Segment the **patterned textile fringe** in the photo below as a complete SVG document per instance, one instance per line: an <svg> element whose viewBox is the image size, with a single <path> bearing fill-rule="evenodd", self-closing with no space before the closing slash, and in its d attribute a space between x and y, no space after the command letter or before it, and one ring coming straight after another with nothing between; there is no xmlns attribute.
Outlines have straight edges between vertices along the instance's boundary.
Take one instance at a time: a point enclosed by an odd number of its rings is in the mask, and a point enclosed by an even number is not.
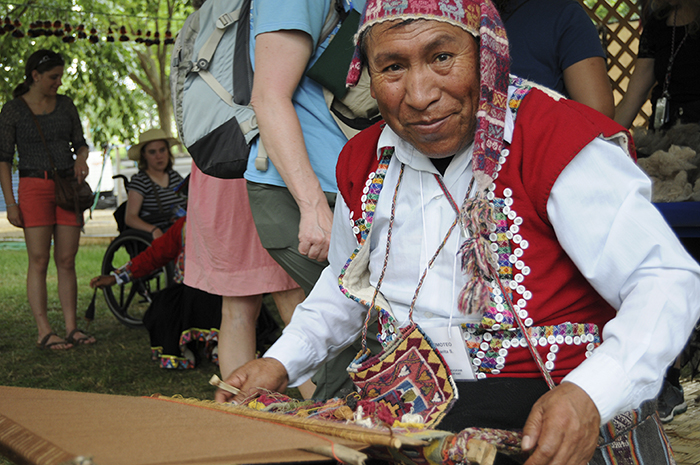
<svg viewBox="0 0 700 465"><path fill-rule="evenodd" d="M473 440L478 440L493 444L498 452L509 456L522 464L529 456L527 453L523 453L520 446L522 439L522 432L511 431L487 428L468 428L455 435L447 438L442 448L442 464L449 465L463 463L464 459L468 453L468 443Z"/></svg>
<svg viewBox="0 0 700 465"><path fill-rule="evenodd" d="M487 280L492 279L491 270L495 268L492 263L492 254L489 249L490 243L487 238L489 224L493 222L492 215L492 205L485 197L482 191L473 198L466 199L462 209L461 218L464 229L470 233L460 249L463 273L472 276L459 294L458 309L463 314L482 313L489 298L489 291Z"/></svg>
<svg viewBox="0 0 700 465"><path fill-rule="evenodd" d="M387 453L386 447L394 451L389 453L395 462L417 465L440 464L450 465L475 463L480 464L491 464L496 451L505 454L522 463L527 457L520 448L522 432L485 428L468 428L456 434L440 430L412 428L405 425L397 427L380 426L368 427L353 423L353 410L367 402L354 393L344 398L334 398L327 401L299 400L278 393L265 392L251 396L238 405L217 403L213 401L184 398L180 396L166 397L155 393L151 398L218 410L233 414L274 422L308 431L352 440L378 447L364 451L377 458ZM476 460L475 453L481 458Z"/></svg>
<svg viewBox="0 0 700 465"><path fill-rule="evenodd" d="M194 342L204 344L203 353L210 361L218 366L218 354L212 350L217 346L219 330L216 328L208 329L192 328L182 332L179 339L180 356L164 354L162 346L157 346L151 347L151 356L152 360L157 361L160 367L166 369L176 369L183 370L196 368L195 360L185 357L185 352L189 343Z"/></svg>
<svg viewBox="0 0 700 465"><path fill-rule="evenodd" d="M353 424L348 424L339 420L333 421L305 417L287 413L275 413L268 411L262 411L242 405L222 404L211 401L192 399L186 399L180 396L167 397L156 394L151 397L161 400L169 401L218 410L247 417L255 418L298 428L307 431L339 437L372 445L386 446L397 449L406 446L420 447L428 445L428 441L418 438L409 437L403 434L397 434L392 428L372 429Z"/></svg>

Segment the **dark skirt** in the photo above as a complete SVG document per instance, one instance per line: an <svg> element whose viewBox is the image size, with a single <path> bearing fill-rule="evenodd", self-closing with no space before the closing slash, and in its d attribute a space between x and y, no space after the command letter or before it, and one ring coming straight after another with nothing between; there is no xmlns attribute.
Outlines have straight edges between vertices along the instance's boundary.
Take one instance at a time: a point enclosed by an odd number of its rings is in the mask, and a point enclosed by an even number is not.
<svg viewBox="0 0 700 465"><path fill-rule="evenodd" d="M143 322L150 335L152 357L159 362L162 368L174 368L181 369L194 368L201 353L210 358L218 342L218 333L221 323L221 297L181 284L175 284L153 295L153 301L144 316Z"/></svg>

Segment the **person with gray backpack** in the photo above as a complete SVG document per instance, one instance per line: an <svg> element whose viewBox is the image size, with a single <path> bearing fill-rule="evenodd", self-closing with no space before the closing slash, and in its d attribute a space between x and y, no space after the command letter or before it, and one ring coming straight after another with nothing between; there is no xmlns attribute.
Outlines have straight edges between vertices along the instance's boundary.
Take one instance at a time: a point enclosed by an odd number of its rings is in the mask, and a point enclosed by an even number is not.
<svg viewBox="0 0 700 465"><path fill-rule="evenodd" d="M352 3L344 0L288 1L254 0L248 11L247 0L209 0L199 11L187 19L173 49L171 80L176 117L180 134L198 169L214 178L236 178L241 175L240 160L245 159L245 176L253 219L263 247L301 287L307 296L325 267L336 191L335 166L338 155L349 136L378 120L378 109L367 88L347 94L344 84L344 72L339 73L340 86L325 79L336 70L345 70L353 54L352 39L365 1ZM338 392L345 376L346 360L339 363L343 377L320 375L317 397L329 397ZM188 249L216 225L206 221L188 221ZM204 259L203 242L197 253L187 251L190 262ZM219 256L225 239L219 235L211 246ZM217 179L208 179L208 189L222 183ZM304 298L300 294L295 302L288 301L292 308ZM248 44L248 53L241 54L242 44ZM196 201L191 185L190 202Z"/></svg>
<svg viewBox="0 0 700 465"><path fill-rule="evenodd" d="M325 18L337 2L333 0L306 1L294 0L283 3L269 0L254 0L252 12L251 53L255 72L251 103L255 112L261 136L253 142L245 176L254 220L263 245L273 257L297 281L308 296L327 263L336 192L335 168L338 156L348 137L337 122L337 114L327 108L328 94L319 83L308 76L315 65L324 59L324 53L329 47L347 44L351 52L347 62L352 58L352 41L343 42L340 30L350 28L350 38L356 30L347 16L340 29L324 40L320 41ZM352 386L345 369L359 349L359 345L345 351L334 360L323 366L311 380L318 386L313 397L328 398L336 396ZM352 14L359 23L359 14L364 6L364 1L347 2L342 1L342 12ZM260 142L269 158L267 170L259 162ZM337 69L347 69L345 64L337 64ZM331 51L332 58L337 58L339 52ZM340 73L343 90L345 73ZM334 68L333 59L327 68Z"/></svg>

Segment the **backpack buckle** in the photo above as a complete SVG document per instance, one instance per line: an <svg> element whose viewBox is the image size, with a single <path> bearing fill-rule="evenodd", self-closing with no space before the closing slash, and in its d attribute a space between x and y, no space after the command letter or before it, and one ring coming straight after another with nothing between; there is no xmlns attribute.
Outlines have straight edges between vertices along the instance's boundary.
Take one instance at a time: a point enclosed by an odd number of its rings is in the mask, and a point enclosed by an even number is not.
<svg viewBox="0 0 700 465"><path fill-rule="evenodd" d="M208 70L208 69L210 62L203 58L199 58L196 62L192 68L192 71L197 72L204 70L204 71Z"/></svg>
<svg viewBox="0 0 700 465"><path fill-rule="evenodd" d="M223 14L217 19L216 23L216 27L220 29L225 29L229 26L237 21L240 17L240 9L239 9L232 12Z"/></svg>

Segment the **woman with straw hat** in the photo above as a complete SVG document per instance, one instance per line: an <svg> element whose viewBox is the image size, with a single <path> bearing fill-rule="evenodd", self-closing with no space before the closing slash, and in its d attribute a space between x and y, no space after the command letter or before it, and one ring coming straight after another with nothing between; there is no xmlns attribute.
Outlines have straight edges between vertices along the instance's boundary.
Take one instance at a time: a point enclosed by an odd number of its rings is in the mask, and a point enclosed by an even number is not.
<svg viewBox="0 0 700 465"><path fill-rule="evenodd" d="M152 234L154 238L160 237L176 219L184 214L187 202L185 198L176 193L175 189L184 179L173 168L174 159L170 147L179 141L169 136L160 128L156 128L145 131L140 135L138 144L131 146L128 151L128 158L138 162L139 172L133 176L129 184L125 220L126 225L132 228L142 230Z"/></svg>

